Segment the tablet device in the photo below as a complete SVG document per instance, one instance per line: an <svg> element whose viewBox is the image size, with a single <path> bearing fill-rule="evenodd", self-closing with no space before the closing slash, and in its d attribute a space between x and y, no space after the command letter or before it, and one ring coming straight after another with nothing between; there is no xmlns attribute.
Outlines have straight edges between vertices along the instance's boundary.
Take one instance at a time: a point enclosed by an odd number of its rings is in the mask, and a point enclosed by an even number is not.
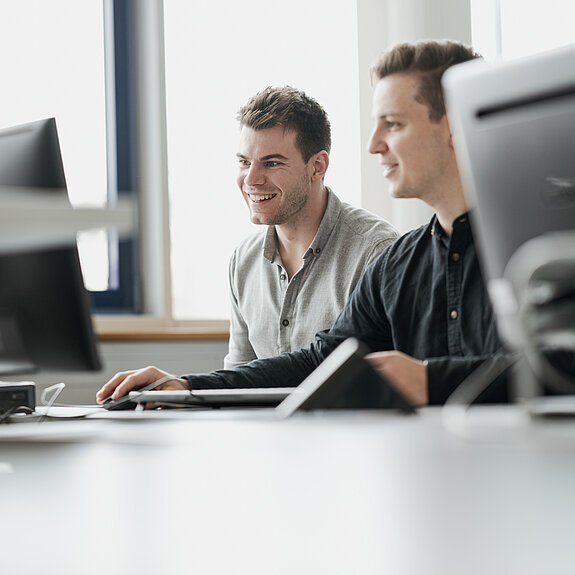
<svg viewBox="0 0 575 575"><path fill-rule="evenodd" d="M364 344L355 338L350 338L341 343L276 409L281 417L288 417L299 410L356 409L392 409L411 414L415 413L415 409L407 399L375 370L363 357L370 351Z"/></svg>

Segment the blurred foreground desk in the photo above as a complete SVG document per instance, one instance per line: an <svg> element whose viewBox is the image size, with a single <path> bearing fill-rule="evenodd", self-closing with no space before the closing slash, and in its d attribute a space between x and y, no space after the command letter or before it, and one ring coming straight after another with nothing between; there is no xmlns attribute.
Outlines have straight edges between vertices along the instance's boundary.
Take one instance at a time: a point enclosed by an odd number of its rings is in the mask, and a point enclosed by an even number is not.
<svg viewBox="0 0 575 575"><path fill-rule="evenodd" d="M54 428L42 439L24 441L0 439L0 562L2 574L88 574L362 574L572 574L575 569L575 421L561 420L525 423L515 408L477 408L470 416L470 438L463 439L444 430L438 409L424 410L418 418L371 413L302 414L283 422L186 420L118 422L114 421L87 421L41 424Z"/></svg>

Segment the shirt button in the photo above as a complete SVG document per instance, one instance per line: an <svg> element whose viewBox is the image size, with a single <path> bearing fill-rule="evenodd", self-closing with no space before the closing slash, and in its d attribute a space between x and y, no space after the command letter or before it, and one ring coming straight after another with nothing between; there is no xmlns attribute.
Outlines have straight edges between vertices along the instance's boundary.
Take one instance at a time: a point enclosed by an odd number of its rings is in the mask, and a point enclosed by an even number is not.
<svg viewBox="0 0 575 575"><path fill-rule="evenodd" d="M316 248L315 251L316 254L320 254L321 250L320 248Z"/></svg>
<svg viewBox="0 0 575 575"><path fill-rule="evenodd" d="M286 275L282 273L279 277L280 277L280 280L285 281L286 277Z"/></svg>
<svg viewBox="0 0 575 575"><path fill-rule="evenodd" d="M289 320L285 319L282 321L282 325L285 327L287 327L289 324Z"/></svg>
<svg viewBox="0 0 575 575"><path fill-rule="evenodd" d="M457 319L458 318L458 314L457 310L452 310L450 313L450 317L453 319Z"/></svg>
<svg viewBox="0 0 575 575"><path fill-rule="evenodd" d="M452 260L455 262L459 261L460 257L460 254L458 253L453 253L452 256Z"/></svg>

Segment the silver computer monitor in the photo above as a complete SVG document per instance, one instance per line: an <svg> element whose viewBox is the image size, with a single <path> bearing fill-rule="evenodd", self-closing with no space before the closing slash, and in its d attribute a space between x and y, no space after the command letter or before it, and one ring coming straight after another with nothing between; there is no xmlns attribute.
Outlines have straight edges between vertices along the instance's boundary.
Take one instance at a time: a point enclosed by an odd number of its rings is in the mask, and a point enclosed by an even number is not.
<svg viewBox="0 0 575 575"><path fill-rule="evenodd" d="M455 66L444 73L443 84L447 110L464 187L473 208L472 218L480 260L498 321L498 326L505 342L517 347L519 336L517 320L518 293L510 275L510 263L531 242L560 233L562 241L545 245L562 247L564 253L575 252L575 236L571 235L575 229L575 44L570 46L529 57L506 62L490 63L478 60ZM535 258L542 251L535 249L529 257ZM559 252L559 248L547 248L546 252ZM554 253L547 253L552 261Z"/></svg>

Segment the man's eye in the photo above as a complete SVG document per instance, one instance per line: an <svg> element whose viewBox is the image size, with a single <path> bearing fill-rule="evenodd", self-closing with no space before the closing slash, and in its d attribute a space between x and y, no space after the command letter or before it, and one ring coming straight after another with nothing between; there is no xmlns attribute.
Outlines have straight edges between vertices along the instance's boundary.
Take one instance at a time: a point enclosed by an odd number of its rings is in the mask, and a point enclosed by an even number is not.
<svg viewBox="0 0 575 575"><path fill-rule="evenodd" d="M238 161L240 166L245 167L249 167L249 162L247 160L243 159L239 159Z"/></svg>
<svg viewBox="0 0 575 575"><path fill-rule="evenodd" d="M267 161L265 165L268 167L275 167L279 165L279 162L275 161Z"/></svg>

